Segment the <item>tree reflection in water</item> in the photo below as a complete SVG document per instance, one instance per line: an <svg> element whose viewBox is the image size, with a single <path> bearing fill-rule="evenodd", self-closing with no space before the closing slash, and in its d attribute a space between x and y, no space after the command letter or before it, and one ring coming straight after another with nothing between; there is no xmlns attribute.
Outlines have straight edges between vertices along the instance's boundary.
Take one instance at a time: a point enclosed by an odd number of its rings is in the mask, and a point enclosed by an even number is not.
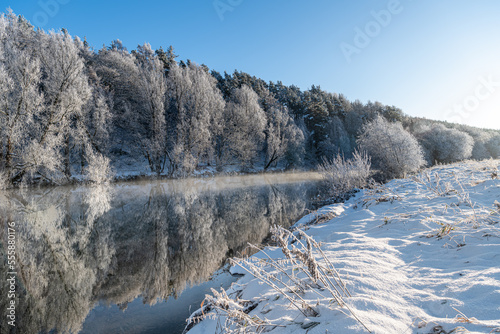
<svg viewBox="0 0 500 334"><path fill-rule="evenodd" d="M207 281L214 272L223 265L227 257L244 252L248 242L259 243L268 235L269 227L274 224L290 225L303 214L316 190L316 184L308 174L299 176L257 176L218 178L207 181L197 179L172 181L127 183L109 186L69 187L25 191L12 191L0 193L0 221L2 228L0 234L0 277L7 277L7 222L16 221L17 239L16 255L18 279L16 317L17 333L37 333L41 332L78 333L87 315L99 302L125 309L128 303L139 297L146 303L151 305L179 295L186 287ZM0 298L1 319L6 319L7 297L3 292ZM7 323L0 321L0 333L9 333ZM1 279L1 291L8 291L7 280Z"/></svg>

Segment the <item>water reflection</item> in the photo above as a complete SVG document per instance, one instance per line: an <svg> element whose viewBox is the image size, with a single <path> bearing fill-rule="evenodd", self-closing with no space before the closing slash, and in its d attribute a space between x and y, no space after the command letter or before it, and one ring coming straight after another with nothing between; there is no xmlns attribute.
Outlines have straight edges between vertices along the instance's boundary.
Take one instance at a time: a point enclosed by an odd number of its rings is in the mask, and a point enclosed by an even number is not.
<svg viewBox="0 0 500 334"><path fill-rule="evenodd" d="M128 304L140 296L144 303L152 305L179 295L187 286L206 281L224 262L227 257L244 251L247 242L260 243L266 236L272 224L289 225L304 213L315 190L315 183L310 181L311 175L300 174L291 177L285 175L220 178L209 180L189 180L126 184L96 187L61 188L31 191L16 191L0 194L0 221L2 228L0 234L0 277L7 277L6 232L7 221L16 222L18 277L16 315L16 333L37 333L42 332L77 333L91 310L100 302L126 309ZM0 333L10 333L5 320L8 300L3 292L0 298ZM1 279L1 291L8 291L7 281Z"/></svg>

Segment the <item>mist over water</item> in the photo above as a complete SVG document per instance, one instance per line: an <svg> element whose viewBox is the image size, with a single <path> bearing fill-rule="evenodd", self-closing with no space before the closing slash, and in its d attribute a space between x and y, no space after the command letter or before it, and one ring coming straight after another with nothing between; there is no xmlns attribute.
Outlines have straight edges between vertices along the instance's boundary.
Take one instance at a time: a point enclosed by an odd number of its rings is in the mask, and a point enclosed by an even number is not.
<svg viewBox="0 0 500 334"><path fill-rule="evenodd" d="M17 333L67 332L72 333L154 333L182 331L191 304L199 305L208 286L228 285L231 280L214 274L225 262L228 257L245 253L247 242L260 244L273 224L290 225L300 218L310 206L310 200L316 195L318 175L313 173L298 173L224 177L113 184L108 186L66 187L0 192L0 277L7 277L6 232L7 222L16 222L18 278L16 302ZM8 300L3 294L0 298L0 312L4 320ZM0 321L0 333L9 333L9 328ZM1 291L7 291L7 281L1 280Z"/></svg>

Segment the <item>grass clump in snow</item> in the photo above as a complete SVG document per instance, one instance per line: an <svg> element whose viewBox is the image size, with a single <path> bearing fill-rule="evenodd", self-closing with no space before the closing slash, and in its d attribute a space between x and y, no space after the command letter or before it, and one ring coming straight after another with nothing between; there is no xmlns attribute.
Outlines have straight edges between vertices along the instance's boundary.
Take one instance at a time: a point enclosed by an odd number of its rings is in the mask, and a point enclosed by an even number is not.
<svg viewBox="0 0 500 334"><path fill-rule="evenodd" d="M424 186L428 190L438 196L446 196L457 192L452 186L450 182L443 182L438 172L430 173L429 171L425 171L416 176L412 177L413 181Z"/></svg>
<svg viewBox="0 0 500 334"><path fill-rule="evenodd" d="M496 180L495 176L497 169L490 164L479 164L474 161L463 164L466 169L459 171L452 171L451 173L433 172L425 171L412 178L413 181L422 186L430 194L425 196L429 199L440 197L453 201L445 204L445 211L450 218L444 217L444 221L430 220L440 225L439 227L427 236L441 238L451 236L452 232L462 230L462 234L466 234L472 231L481 231L486 229L499 231L492 226L499 222L494 218L500 214L500 207L497 202L493 203L493 209L475 201L471 196L481 194L477 187L483 187L488 180Z"/></svg>
<svg viewBox="0 0 500 334"><path fill-rule="evenodd" d="M382 184L378 184L374 182L370 182L369 186L366 191L360 202L361 206L367 209L372 205L376 205L382 203L388 202L392 204L395 201L401 200L401 196L397 193L391 190L386 186Z"/></svg>
<svg viewBox="0 0 500 334"><path fill-rule="evenodd" d="M255 308L257 304L247 300L242 300L237 297L234 299L229 296L223 288L220 293L212 288L211 290L213 295L207 295L201 305L201 309L194 313L187 321L188 325L184 331L184 333L188 331L197 323L208 318L216 320L217 323L215 331L216 334L221 333L261 333L267 331L268 328L274 328L278 326L266 320L261 319L257 316L250 316L248 313Z"/></svg>
<svg viewBox="0 0 500 334"><path fill-rule="evenodd" d="M272 257L261 248L250 244L251 247L260 251L264 258L260 260L241 258L232 260L233 264L239 266L263 283L272 288L277 294L278 298L283 298L289 302L291 307L297 309L305 318L318 317L320 306L336 309L353 318L365 327L366 331L371 332L360 320L346 302L346 298L352 296L343 279L315 240L301 230L295 234L279 226L274 226L271 230L272 237L286 258L278 259ZM212 289L213 296L207 295L205 299L206 304L202 312L198 311L197 318L192 316L188 322L198 321L208 317L217 319L217 330L226 333L264 332L277 326L269 321L247 314L258 305L245 301L230 299L224 291L219 293ZM205 314L206 310L215 311L210 314Z"/></svg>

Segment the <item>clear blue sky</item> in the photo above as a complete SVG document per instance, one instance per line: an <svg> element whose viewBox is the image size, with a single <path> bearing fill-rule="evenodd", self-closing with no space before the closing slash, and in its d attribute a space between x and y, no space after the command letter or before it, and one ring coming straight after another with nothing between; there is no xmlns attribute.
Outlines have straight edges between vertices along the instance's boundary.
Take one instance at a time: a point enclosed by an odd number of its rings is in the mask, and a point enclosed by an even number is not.
<svg viewBox="0 0 500 334"><path fill-rule="evenodd" d="M350 100L375 101L397 106L410 115L460 122L476 126L500 129L500 1L431 0L345 1L323 0L304 1L288 0L182 0L178 1L34 0L3 0L4 8L11 7L16 14L21 14L36 25L41 25L45 30L65 28L73 35L86 36L89 43L97 49L115 39L121 39L130 51L143 42L149 42L153 48L173 46L181 59L190 59L221 72L237 69L267 80L280 81L306 89L315 84L330 92L344 93Z"/></svg>

